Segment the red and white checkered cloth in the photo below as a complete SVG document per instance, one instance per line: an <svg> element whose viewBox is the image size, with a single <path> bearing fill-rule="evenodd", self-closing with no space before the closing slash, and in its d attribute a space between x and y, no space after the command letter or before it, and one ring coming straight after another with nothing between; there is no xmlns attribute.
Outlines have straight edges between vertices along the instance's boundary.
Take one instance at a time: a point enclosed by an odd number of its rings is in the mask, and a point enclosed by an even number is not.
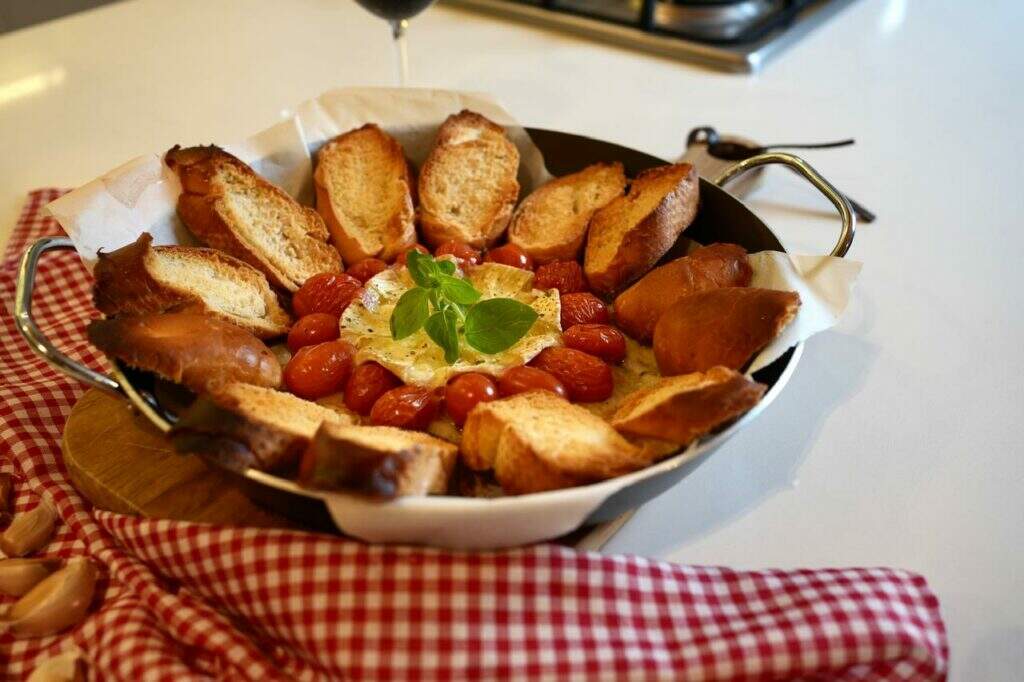
<svg viewBox="0 0 1024 682"><path fill-rule="evenodd" d="M466 679L879 680L945 680L949 652L937 601L921 576L890 569L743 572L720 568L683 566L631 556L605 556L548 545L510 551L466 554L415 548L377 547L326 535L148 520L92 510L70 485L60 457L60 428L83 389L33 356L15 330L11 310L18 257L34 239L61 231L39 211L59 190L33 191L7 248L0 274L0 291L6 310L0 331L0 469L16 474L16 510L30 509L43 494L55 502L63 522L45 553L66 556L88 553L105 574L91 616L64 635L24 640L0 633L0 661L6 678L21 679L44 659L70 647L80 648L95 680L287 679L418 680ZM90 277L73 252L49 254L39 270L35 311L47 334L73 355L94 366L103 364L81 334L93 311L89 302Z"/></svg>

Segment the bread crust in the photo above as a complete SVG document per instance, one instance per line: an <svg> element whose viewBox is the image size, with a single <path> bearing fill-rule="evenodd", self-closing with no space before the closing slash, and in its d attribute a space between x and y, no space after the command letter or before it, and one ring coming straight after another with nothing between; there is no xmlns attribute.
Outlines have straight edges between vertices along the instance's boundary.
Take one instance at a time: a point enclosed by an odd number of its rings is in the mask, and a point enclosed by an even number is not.
<svg viewBox="0 0 1024 682"><path fill-rule="evenodd" d="M664 377L706 371L718 365L738 370L745 366L752 356L770 343L795 316L800 304L799 293L766 289L729 287L705 291L685 296L663 313L655 326L653 346L659 370Z"/></svg>
<svg viewBox="0 0 1024 682"><path fill-rule="evenodd" d="M306 279L283 271L272 263L268 256L255 246L245 243L230 224L226 221L220 208L225 192L216 176L224 165L250 177L258 190L272 194L292 205L293 210L301 214L306 225L306 243L302 245L304 254L317 272L339 271L342 267L339 254L327 241L329 234L320 215L314 210L299 204L285 192L256 174L249 166L222 149L213 145L200 147L183 148L176 146L167 152L165 159L168 166L178 174L183 190L178 199L177 211L184 224L202 243L236 257L262 272L273 286L292 292L296 291Z"/></svg>
<svg viewBox="0 0 1024 682"><path fill-rule="evenodd" d="M722 287L749 287L753 272L748 260L746 250L736 244L711 244L697 249L685 256L653 269L617 297L614 302L616 322L622 330L638 341L649 342L653 336L654 328L660 316L677 301L690 294Z"/></svg>
<svg viewBox="0 0 1024 682"><path fill-rule="evenodd" d="M594 214L590 224L584 262L584 269L591 287L597 292L607 295L615 293L650 270L673 245L679 236L692 222L697 214L699 199L699 180L695 169L689 164L676 164L649 169L640 174L632 183L628 194L611 202ZM627 226L620 236L613 257L603 265L597 262L592 245L596 235L621 229L615 222L622 217L618 215L624 206L637 200L640 194L661 177L670 174L680 174L679 181L646 216L632 226Z"/></svg>

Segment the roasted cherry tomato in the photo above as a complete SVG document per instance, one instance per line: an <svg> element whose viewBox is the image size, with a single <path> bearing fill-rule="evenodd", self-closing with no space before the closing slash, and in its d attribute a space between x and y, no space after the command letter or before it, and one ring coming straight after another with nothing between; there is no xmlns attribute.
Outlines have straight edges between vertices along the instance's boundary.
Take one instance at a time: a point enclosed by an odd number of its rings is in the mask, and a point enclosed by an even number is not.
<svg viewBox="0 0 1024 682"><path fill-rule="evenodd" d="M398 255L394 262L397 265L405 266L407 263L407 255L409 251L414 250L424 254L429 254L429 250L421 244L417 243L402 253Z"/></svg>
<svg viewBox="0 0 1024 682"><path fill-rule="evenodd" d="M308 279L294 295L292 301L292 308L295 315L300 318L313 313L326 313L339 318L351 301L361 289L362 282L349 274L341 273L321 273Z"/></svg>
<svg viewBox="0 0 1024 682"><path fill-rule="evenodd" d="M434 254L437 258L443 255L453 255L461 268L470 265L478 265L481 261L481 255L480 251L462 242L452 241L448 241L437 247Z"/></svg>
<svg viewBox="0 0 1024 682"><path fill-rule="evenodd" d="M579 263L572 261L555 261L537 267L533 288L545 290L556 289L562 294L585 292L588 288L583 270Z"/></svg>
<svg viewBox="0 0 1024 682"><path fill-rule="evenodd" d="M524 366L511 367L503 373L499 379L499 394L504 397L535 390L545 390L565 398L569 398L565 386L555 376L548 372L534 367Z"/></svg>
<svg viewBox="0 0 1024 682"><path fill-rule="evenodd" d="M356 263L347 269L346 274L350 275L365 284L371 278L387 268L387 264L382 260L375 258L367 258Z"/></svg>
<svg viewBox="0 0 1024 682"><path fill-rule="evenodd" d="M340 333L338 317L325 313L312 313L301 318L294 324L288 335L287 346L292 353L296 353L300 348L338 339Z"/></svg>
<svg viewBox="0 0 1024 682"><path fill-rule="evenodd" d="M570 399L574 402L599 402L610 397L614 386L611 368L604 362L596 357L575 349L564 347L551 347L545 349L532 360L531 364L553 375L566 386Z"/></svg>
<svg viewBox="0 0 1024 682"><path fill-rule="evenodd" d="M293 394L306 399L315 400L342 390L345 386L352 369L354 351L350 344L344 341L336 340L302 348L293 356L284 369L284 383Z"/></svg>
<svg viewBox="0 0 1024 682"><path fill-rule="evenodd" d="M507 244L488 251L486 257L486 261L499 263L509 266L527 270L533 270L534 265L532 257L530 256L517 246L512 244Z"/></svg>
<svg viewBox="0 0 1024 682"><path fill-rule="evenodd" d="M368 362L358 366L354 369L345 389L344 400L346 407L363 416L369 415L376 401L386 392L401 385L401 381L391 372L376 362Z"/></svg>
<svg viewBox="0 0 1024 682"><path fill-rule="evenodd" d="M447 384L445 392L445 404L448 412L455 424L461 427L464 423L470 411L480 402L487 402L498 398L498 388L493 379L486 375L478 373L466 373L456 377Z"/></svg>
<svg viewBox="0 0 1024 682"><path fill-rule="evenodd" d="M439 399L433 391L421 387L406 385L388 391L379 398L372 407L370 417L372 424L418 430L425 430L437 414L439 407Z"/></svg>
<svg viewBox="0 0 1024 682"><path fill-rule="evenodd" d="M563 331L577 324L599 324L608 323L610 318L607 307L602 301L592 294L588 293L569 293L560 295L561 309L561 323Z"/></svg>
<svg viewBox="0 0 1024 682"><path fill-rule="evenodd" d="M617 363L622 361L626 354L626 343L624 335L617 328L603 324L579 324L571 327L563 333L563 341L565 346L590 354L610 363Z"/></svg>

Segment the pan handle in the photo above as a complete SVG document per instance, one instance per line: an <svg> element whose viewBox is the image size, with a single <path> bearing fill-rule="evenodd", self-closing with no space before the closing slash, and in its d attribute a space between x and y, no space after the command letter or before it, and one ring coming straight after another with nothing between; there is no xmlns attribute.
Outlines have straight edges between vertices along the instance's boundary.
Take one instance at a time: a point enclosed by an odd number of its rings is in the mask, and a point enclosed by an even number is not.
<svg viewBox="0 0 1024 682"><path fill-rule="evenodd" d="M125 393L117 380L85 366L58 350L40 330L32 316L32 298L35 287L35 277L39 258L43 253L53 250L66 250L74 248L72 241L66 237L45 237L36 241L24 254L21 260L16 281L15 306L15 322L18 330L28 343L33 352L42 358L52 367L81 382L122 397Z"/></svg>
<svg viewBox="0 0 1024 682"><path fill-rule="evenodd" d="M829 255L842 258L848 251L853 242L856 226L856 217L848 201L839 191L804 160L794 155L781 152L769 152L745 159L727 168L711 181L716 185L723 186L731 180L757 167L773 164L783 164L802 176L830 200L837 210L842 221L840 234L837 243Z"/></svg>

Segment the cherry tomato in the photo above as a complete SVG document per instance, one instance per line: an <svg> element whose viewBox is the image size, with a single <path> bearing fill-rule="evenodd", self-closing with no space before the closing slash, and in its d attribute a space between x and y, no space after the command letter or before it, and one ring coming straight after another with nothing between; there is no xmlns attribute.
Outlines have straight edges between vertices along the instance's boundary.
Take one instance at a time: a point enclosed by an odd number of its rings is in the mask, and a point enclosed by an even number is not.
<svg viewBox="0 0 1024 682"><path fill-rule="evenodd" d="M546 371L534 367L524 366L511 367L503 373L499 379L499 394L504 397L535 390L544 390L549 391L564 398L568 397L566 387L555 376Z"/></svg>
<svg viewBox="0 0 1024 682"><path fill-rule="evenodd" d="M534 265L532 257L530 256L517 246L512 244L506 244L502 246L488 251L486 258L486 262L494 262L517 268L528 270L533 270Z"/></svg>
<svg viewBox="0 0 1024 682"><path fill-rule="evenodd" d="M312 313L301 318L297 321L288 334L287 343L288 348L294 353L303 347L317 344L337 339L340 333L338 318L326 313Z"/></svg>
<svg viewBox="0 0 1024 682"><path fill-rule="evenodd" d="M599 402L610 397L613 391L614 383L611 368L598 358L578 350L565 347L551 347L544 350L534 358L531 364L538 368L548 372L565 385L572 402Z"/></svg>
<svg viewBox="0 0 1024 682"><path fill-rule="evenodd" d="M533 288L545 290L556 289L562 294L585 292L588 288L583 270L579 263L572 261L555 261L537 267Z"/></svg>
<svg viewBox="0 0 1024 682"><path fill-rule="evenodd" d="M561 323L563 331L577 324L595 324L608 323L610 319L607 307L602 301L592 294L588 293L569 293L560 295L561 309Z"/></svg>
<svg viewBox="0 0 1024 682"><path fill-rule="evenodd" d="M407 262L407 255L409 251L414 250L424 254L429 254L429 250L421 244L417 243L402 253L398 255L394 262L397 265L405 266Z"/></svg>
<svg viewBox="0 0 1024 682"><path fill-rule="evenodd" d="M478 265L481 261L481 253L477 250L465 243L454 241L448 241L437 247L434 254L437 258L443 255L453 255L461 268L470 265Z"/></svg>
<svg viewBox="0 0 1024 682"><path fill-rule="evenodd" d="M622 361L626 354L626 343L624 335L614 327L602 324L579 324L571 327L563 333L563 341L566 346L595 356L609 363L617 363Z"/></svg>
<svg viewBox="0 0 1024 682"><path fill-rule="evenodd" d="M457 376L447 384L445 391L445 403L448 412L457 426L463 426L469 413L478 403L491 401L498 398L498 389L494 381L486 375L478 373L468 373Z"/></svg>
<svg viewBox="0 0 1024 682"><path fill-rule="evenodd" d="M312 313L326 313L340 318L352 299L356 297L361 290L362 282L349 274L341 273L321 273L308 279L294 295L292 301L292 309L296 316L301 318Z"/></svg>
<svg viewBox="0 0 1024 682"><path fill-rule="evenodd" d="M354 351L348 342L337 340L300 348L284 368L284 383L293 394L306 399L315 400L339 391L344 388L352 369Z"/></svg>
<svg viewBox="0 0 1024 682"><path fill-rule="evenodd" d="M370 419L372 424L419 430L426 429L437 414L439 407L438 397L433 391L421 387L406 385L385 392L374 404L371 410Z"/></svg>
<svg viewBox="0 0 1024 682"><path fill-rule="evenodd" d="M358 366L354 369L345 389L344 400L346 407L363 416L369 415L376 401L386 392L401 385L401 381L387 369L375 362L368 362Z"/></svg>
<svg viewBox="0 0 1024 682"><path fill-rule="evenodd" d="M387 264L382 260L375 258L367 258L356 263L347 269L345 273L357 279L364 284L375 275L387 268Z"/></svg>

